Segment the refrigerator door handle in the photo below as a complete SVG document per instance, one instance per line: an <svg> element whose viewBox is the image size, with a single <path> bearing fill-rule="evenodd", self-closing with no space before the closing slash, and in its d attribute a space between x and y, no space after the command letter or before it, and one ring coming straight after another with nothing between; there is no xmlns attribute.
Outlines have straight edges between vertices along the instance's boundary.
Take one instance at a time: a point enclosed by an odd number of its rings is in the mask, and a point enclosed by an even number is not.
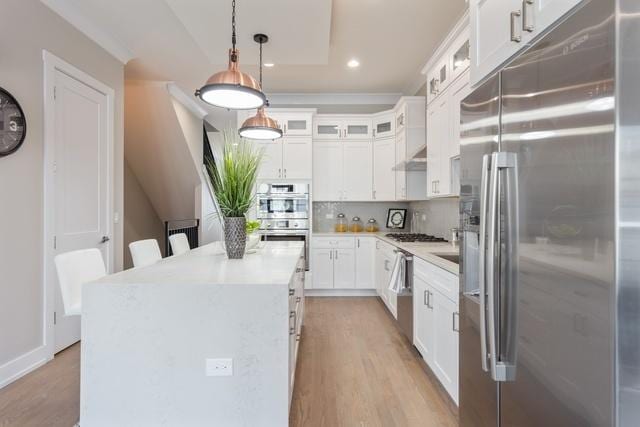
<svg viewBox="0 0 640 427"><path fill-rule="evenodd" d="M487 213L487 201L489 190L489 180L490 154L485 154L482 160L482 164L480 198L480 216L481 220L479 226L479 264L478 275L479 279L480 325L481 364L483 371L488 372L489 370L487 359L487 338L486 315L486 278L485 274L486 264L486 235Z"/></svg>
<svg viewBox="0 0 640 427"><path fill-rule="evenodd" d="M515 153L497 152L492 154L491 163L489 195L489 214L487 219L488 225L488 237L487 258L489 262L486 277L488 308L489 317L488 326L489 355L491 375L494 380L500 382L511 381L515 379L515 364L510 363L511 361L498 360L500 352L497 341L496 319L499 315L499 304L496 304L496 280L500 278L496 274L496 246L499 246L499 234L500 229L498 225L500 193L499 176L500 170L509 169L516 170L516 160ZM515 332L514 326L509 328ZM511 176L516 176L515 172Z"/></svg>

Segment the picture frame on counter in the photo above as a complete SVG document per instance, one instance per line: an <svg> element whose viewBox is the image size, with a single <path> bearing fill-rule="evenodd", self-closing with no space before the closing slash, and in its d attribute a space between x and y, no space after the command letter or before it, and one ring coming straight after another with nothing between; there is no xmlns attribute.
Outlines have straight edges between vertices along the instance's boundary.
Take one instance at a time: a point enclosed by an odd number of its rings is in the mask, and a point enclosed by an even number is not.
<svg viewBox="0 0 640 427"><path fill-rule="evenodd" d="M387 218L386 224L387 222L386 227L390 229L404 229L405 227L407 209L401 209L389 208Z"/></svg>

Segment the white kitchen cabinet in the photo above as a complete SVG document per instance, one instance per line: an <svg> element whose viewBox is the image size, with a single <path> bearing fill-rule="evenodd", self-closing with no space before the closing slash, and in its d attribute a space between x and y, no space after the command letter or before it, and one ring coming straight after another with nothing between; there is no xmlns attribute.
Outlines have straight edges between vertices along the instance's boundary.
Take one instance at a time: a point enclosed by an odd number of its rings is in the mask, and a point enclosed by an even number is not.
<svg viewBox="0 0 640 427"><path fill-rule="evenodd" d="M384 112L386 113L381 113L374 116L372 121L373 133L374 138L381 139L395 136L395 114L392 112Z"/></svg>
<svg viewBox="0 0 640 427"><path fill-rule="evenodd" d="M263 151L263 156L258 175L258 180L297 179L311 179L312 175L312 145L310 137L285 137L276 140L254 141Z"/></svg>
<svg viewBox="0 0 640 427"><path fill-rule="evenodd" d="M258 173L258 179L263 180L267 180L282 179L282 143L278 140L267 140L265 141L256 141L256 145L262 150L262 161Z"/></svg>
<svg viewBox="0 0 640 427"><path fill-rule="evenodd" d="M376 289L375 278L375 242L377 239L373 237L355 237L355 287L359 289Z"/></svg>
<svg viewBox="0 0 640 427"><path fill-rule="evenodd" d="M440 60L438 64L434 67L431 70L427 76L427 102L429 103L440 95L448 86L451 80L450 59L447 52Z"/></svg>
<svg viewBox="0 0 640 427"><path fill-rule="evenodd" d="M343 151L343 165L342 200L351 201L369 201L372 199L373 173L372 142L368 140L366 141L345 141L342 143ZM323 174L331 173L331 170L320 170L319 172Z"/></svg>
<svg viewBox="0 0 640 427"><path fill-rule="evenodd" d="M459 187L456 183L455 172L453 168L454 159L460 155L460 103L470 92L468 72L462 75L436 100L427 107L427 197L439 197L459 195Z"/></svg>
<svg viewBox="0 0 640 427"><path fill-rule="evenodd" d="M437 291L433 293L433 302L431 302L433 309L433 324L434 342L432 363L431 366L436 376L451 396L454 401L458 404L458 374L459 326L459 316L457 304L447 298Z"/></svg>
<svg viewBox="0 0 640 427"><path fill-rule="evenodd" d="M313 288L318 289L326 289L333 288L333 253L334 249L322 248L314 248L311 249L313 276Z"/></svg>
<svg viewBox="0 0 640 427"><path fill-rule="evenodd" d="M407 200L407 173L404 167L400 166L396 171L396 183L395 196L396 200ZM407 152L406 133L404 129L396 135L396 150L395 159L407 159Z"/></svg>
<svg viewBox="0 0 640 427"><path fill-rule="evenodd" d="M342 124L344 131L344 139L365 140L370 140L373 136L371 119L368 117L364 118L351 118L344 120Z"/></svg>
<svg viewBox="0 0 640 427"><path fill-rule="evenodd" d="M414 296L413 300L414 316L414 333L413 342L423 357L425 361L456 403L458 403L458 382L459 316L457 300L458 284L458 277L433 265L421 260L415 260L414 265Z"/></svg>
<svg viewBox="0 0 640 427"><path fill-rule="evenodd" d="M471 53L471 80L473 86L488 75L497 67L518 51L524 44L529 33L523 34L521 25L522 5L522 0L470 0Z"/></svg>
<svg viewBox="0 0 640 427"><path fill-rule="evenodd" d="M463 76L452 85L450 95L450 103L451 105L449 113L451 118L450 123L451 142L448 146L447 154L449 158L455 157L460 155L460 140L461 112L460 103L471 93L468 74Z"/></svg>
<svg viewBox="0 0 640 427"><path fill-rule="evenodd" d="M342 141L321 141L314 142L313 147L313 197L314 201L338 201L342 199L343 165Z"/></svg>
<svg viewBox="0 0 640 427"><path fill-rule="evenodd" d="M313 289L356 289L356 277L357 249L354 237L318 237L311 240L311 268L313 272Z"/></svg>
<svg viewBox="0 0 640 427"><path fill-rule="evenodd" d="M342 120L338 117L325 117L315 116L313 124L313 136L315 140L325 139L336 140L342 138Z"/></svg>
<svg viewBox="0 0 640 427"><path fill-rule="evenodd" d="M471 59L470 52L470 47L469 32L464 30L457 38L454 42L450 51L449 57L450 59L451 80L452 84L456 79L469 69Z"/></svg>
<svg viewBox="0 0 640 427"><path fill-rule="evenodd" d="M283 132L283 136L312 136L312 129L313 115L316 109L276 109L268 108L265 113L277 122L280 128ZM237 126L240 128L246 119L255 115L257 110L240 110L237 114Z"/></svg>
<svg viewBox="0 0 640 427"><path fill-rule="evenodd" d="M355 276L355 249L334 249L333 260L333 271L334 277L333 284L333 288L338 289L352 289L356 287Z"/></svg>
<svg viewBox="0 0 640 427"><path fill-rule="evenodd" d="M281 139L282 153L282 178L287 179L312 179L312 143L310 137L290 137L288 136Z"/></svg>
<svg viewBox="0 0 640 427"><path fill-rule="evenodd" d="M395 200L396 188L396 174L394 169L396 164L396 156L395 137L376 140L373 143L373 200L382 201L391 201Z"/></svg>
<svg viewBox="0 0 640 427"><path fill-rule="evenodd" d="M372 190L373 158L371 140L362 141L342 140L319 140L313 146L313 197L315 201L370 201L372 197Z"/></svg>
<svg viewBox="0 0 640 427"><path fill-rule="evenodd" d="M445 189L448 180L447 175L447 156L449 140L448 136L450 132L449 107L449 103L446 94L445 94L429 105L427 111L427 197L436 197L442 194L441 189Z"/></svg>
<svg viewBox="0 0 640 427"><path fill-rule="evenodd" d="M414 276L413 289L413 310L414 318L413 343L420 353L427 364L433 363L433 347L435 342L434 323L434 313L431 294L433 293L432 288L423 280L419 276Z"/></svg>
<svg viewBox="0 0 640 427"><path fill-rule="evenodd" d="M527 43L543 32L582 0L470 0L471 54L471 83L473 87L528 44Z"/></svg>
<svg viewBox="0 0 640 427"><path fill-rule="evenodd" d="M272 116L277 121L283 131L283 135L288 136L312 136L312 114L273 113Z"/></svg>
<svg viewBox="0 0 640 427"><path fill-rule="evenodd" d="M369 116L351 116L343 115L339 116L327 115L319 115L314 118L313 131L314 139L348 139L363 140L371 139L373 134L372 130L371 119Z"/></svg>

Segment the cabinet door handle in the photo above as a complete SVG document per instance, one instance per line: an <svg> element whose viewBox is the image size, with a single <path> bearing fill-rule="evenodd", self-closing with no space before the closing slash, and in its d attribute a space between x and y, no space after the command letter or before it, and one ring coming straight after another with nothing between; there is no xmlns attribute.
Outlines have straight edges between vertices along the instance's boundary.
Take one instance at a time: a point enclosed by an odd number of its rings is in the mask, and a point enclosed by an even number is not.
<svg viewBox="0 0 640 427"><path fill-rule="evenodd" d="M427 306L429 309L433 309L433 307L431 303L431 298L432 294L431 292L427 290Z"/></svg>
<svg viewBox="0 0 640 427"><path fill-rule="evenodd" d="M284 127L284 133L288 132L287 131L287 125L285 122Z"/></svg>
<svg viewBox="0 0 640 427"><path fill-rule="evenodd" d="M429 306L428 301L428 291L426 290L424 290L423 303L424 305L428 307Z"/></svg>
<svg viewBox="0 0 640 427"><path fill-rule="evenodd" d="M533 23L529 23L529 9L534 5L534 0L523 0L522 5L522 26L523 30L529 32L533 32L535 28Z"/></svg>
<svg viewBox="0 0 640 427"><path fill-rule="evenodd" d="M357 242L357 247L360 248L360 240L358 237Z"/></svg>
<svg viewBox="0 0 640 427"><path fill-rule="evenodd" d="M518 18L522 15L520 10L516 10L518 11L512 11L510 14L510 37L511 41L518 43L520 43L522 39L521 35L516 35L516 24L517 18Z"/></svg>
<svg viewBox="0 0 640 427"><path fill-rule="evenodd" d="M333 250L331 250L330 253L330 260L334 259L333 258Z"/></svg>
<svg viewBox="0 0 640 427"><path fill-rule="evenodd" d="M287 170L285 167L284 172L284 178L286 178L287 174Z"/></svg>
<svg viewBox="0 0 640 427"><path fill-rule="evenodd" d="M452 327L453 331L458 332L459 332L459 327L456 327L456 317L460 318L459 317L459 313L457 312L453 312L452 315Z"/></svg>
<svg viewBox="0 0 640 427"><path fill-rule="evenodd" d="M281 178L282 176L281 177L282 173L281 168L279 168L278 171L278 177Z"/></svg>
<svg viewBox="0 0 640 427"><path fill-rule="evenodd" d="M335 250L335 258L337 261L338 257L338 252L339 251Z"/></svg>
<svg viewBox="0 0 640 427"><path fill-rule="evenodd" d="M376 197L376 192L374 189L372 192L372 198L375 199Z"/></svg>

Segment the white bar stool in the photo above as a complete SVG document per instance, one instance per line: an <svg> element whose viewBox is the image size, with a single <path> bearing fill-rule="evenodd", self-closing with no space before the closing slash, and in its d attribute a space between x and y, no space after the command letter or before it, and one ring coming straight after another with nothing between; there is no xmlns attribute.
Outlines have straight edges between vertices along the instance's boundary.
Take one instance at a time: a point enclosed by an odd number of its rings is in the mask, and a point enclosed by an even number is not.
<svg viewBox="0 0 640 427"><path fill-rule="evenodd" d="M174 255L178 255L183 254L191 250L189 242L186 233L180 233L174 234L169 236L169 239L172 251Z"/></svg>
<svg viewBox="0 0 640 427"><path fill-rule="evenodd" d="M81 289L84 284L98 279L106 275L106 271L101 252L95 248L69 252L58 255L54 258L58 279L60 285L64 308L65 316L77 315L81 315Z"/></svg>
<svg viewBox="0 0 640 427"><path fill-rule="evenodd" d="M154 264L162 259L162 257L158 243L155 239L147 239L133 242L129 244L129 249L131 254L134 267L142 267Z"/></svg>

